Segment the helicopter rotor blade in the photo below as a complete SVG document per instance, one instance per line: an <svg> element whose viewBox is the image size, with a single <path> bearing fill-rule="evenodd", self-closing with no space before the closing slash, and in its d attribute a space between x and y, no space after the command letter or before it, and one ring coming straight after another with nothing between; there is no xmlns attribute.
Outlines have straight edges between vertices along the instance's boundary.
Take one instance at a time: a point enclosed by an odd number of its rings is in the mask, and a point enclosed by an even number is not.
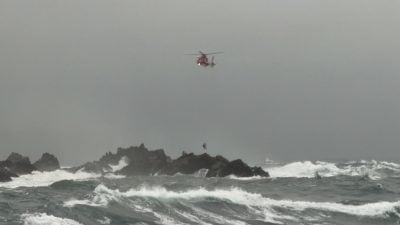
<svg viewBox="0 0 400 225"><path fill-rule="evenodd" d="M202 54L208 55L221 54L225 52L212 52L210 53L204 53Z"/></svg>
<svg viewBox="0 0 400 225"><path fill-rule="evenodd" d="M195 53L183 54L186 55L208 55L221 54L225 52L217 52L205 53L201 51L198 52L200 53Z"/></svg>

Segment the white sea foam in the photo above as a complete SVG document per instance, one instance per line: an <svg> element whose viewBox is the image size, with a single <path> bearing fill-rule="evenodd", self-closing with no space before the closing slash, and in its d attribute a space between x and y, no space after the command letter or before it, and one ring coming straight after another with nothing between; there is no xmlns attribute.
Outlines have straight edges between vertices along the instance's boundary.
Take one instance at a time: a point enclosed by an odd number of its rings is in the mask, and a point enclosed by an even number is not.
<svg viewBox="0 0 400 225"><path fill-rule="evenodd" d="M107 206L109 202L114 200L117 201L123 198L124 198L124 194L118 190L114 190L107 188L105 185L101 184L95 188L94 193L94 197L91 199L85 199L81 200L75 199L71 199L65 202L64 203L64 207L68 207L70 208L75 206L76 205L85 205L97 207L103 207Z"/></svg>
<svg viewBox="0 0 400 225"><path fill-rule="evenodd" d="M320 173L323 176L331 176L338 175L341 171L336 165L332 163L322 162L318 162L314 163L310 161L305 161L301 162L294 162L281 166L266 168L271 177L314 177L316 172Z"/></svg>
<svg viewBox="0 0 400 225"><path fill-rule="evenodd" d="M112 172L115 172L120 170L127 166L129 164L128 161L127 157L123 156L125 157L123 157L119 160L118 164L114 165L109 164L111 165L109 165L111 168Z"/></svg>
<svg viewBox="0 0 400 225"><path fill-rule="evenodd" d="M36 213L32 214L25 214L21 215L21 219L23 220L24 224L25 225L82 225L82 224L71 219L57 217L52 215L49 215L45 213Z"/></svg>
<svg viewBox="0 0 400 225"><path fill-rule="evenodd" d="M86 205L90 206L99 207L106 206L108 203L108 201L105 201L105 202L97 200L98 199L88 200L89 199L80 200L72 198L73 199L67 200L69 201L64 202L63 206L66 207L70 208L75 206L76 205Z"/></svg>
<svg viewBox="0 0 400 225"><path fill-rule="evenodd" d="M251 180L255 180L268 179L268 177L257 176L247 177L238 177L234 175L230 175L226 177L230 179L241 180L245 180L243 181Z"/></svg>
<svg viewBox="0 0 400 225"><path fill-rule="evenodd" d="M103 217L103 219L98 219L97 221L101 224L110 224L111 223L111 219L107 217Z"/></svg>
<svg viewBox="0 0 400 225"><path fill-rule="evenodd" d="M126 192L122 192L117 189L115 190L107 188L105 185L101 184L95 188L92 199L85 199L81 200L73 199L64 202L64 207L73 207L76 205L86 205L96 207L105 207L112 201L116 201L121 202L130 197L136 197L155 198L163 200L174 199L178 199L192 200L206 198L214 198L226 200L230 200L230 198L241 196L245 198L248 198L242 194L247 192L235 188L227 190L217 190L211 191L204 189L199 189L182 192L177 192L169 191L162 187L142 187L138 189L130 189ZM237 220L230 220L217 214L200 210L198 208L198 213L203 217L212 218L214 222L222 224L239 224L243 225L247 224ZM274 212L272 210L264 209L262 210L265 221L272 222L278 222L273 218L285 218ZM141 209L138 211L148 212L152 213L162 221L168 224L173 224L168 216L164 216L163 214L156 213L149 209L145 210ZM237 199L234 203L241 204L242 199ZM255 199L256 202L259 199ZM134 208L137 209L136 205Z"/></svg>
<svg viewBox="0 0 400 225"><path fill-rule="evenodd" d="M127 177L124 175L120 175L112 173L106 173L104 176L104 178L111 179L122 179Z"/></svg>
<svg viewBox="0 0 400 225"><path fill-rule="evenodd" d="M386 217L390 213L399 214L396 208L400 207L400 201L394 202L379 202L360 205L345 205L340 203L328 202L315 202L303 201L281 200L276 200L264 197L260 194L247 192L239 188L221 189L209 190L202 188L180 192L170 191L162 187L143 187L136 189L131 189L125 192L110 189L101 184L94 191L94 196L92 199L78 200L72 200L65 202L64 206L71 207L77 204L81 204L93 206L107 206L111 200L121 202L132 197L155 198L159 200L177 200L198 201L207 198L214 198L240 205L245 205L251 211L257 215L262 216L264 221L278 223L282 220L289 220L296 221L297 217L280 214L276 209L284 209L295 212L299 212L308 209L312 209L329 212L334 212L359 216L370 217ZM196 209L201 217L213 217L215 220L218 216L211 212ZM303 218L300 212L297 216Z"/></svg>
<svg viewBox="0 0 400 225"><path fill-rule="evenodd" d="M74 173L63 170L59 169L61 170L57 170L49 172L44 172L34 171L30 174L22 175L18 177L12 179L12 181L4 183L0 183L0 187L8 188L27 187L49 186L51 184L63 180L78 180L76 181L88 180L97 178L101 176L100 174L89 173L82 170L80 170Z"/></svg>
<svg viewBox="0 0 400 225"><path fill-rule="evenodd" d="M125 157L121 157L121 158L118 163L119 164L113 165L114 164L109 164L109 167L112 169L103 169L103 170L105 173L104 178L111 179L122 179L127 177L123 175L120 175L114 173L122 169L128 165L129 163L129 162L128 158L124 156Z"/></svg>
<svg viewBox="0 0 400 225"><path fill-rule="evenodd" d="M324 177L328 177L341 175L352 176L368 176L372 179L379 179L385 176L385 171L381 170L387 170L391 171L395 173L400 173L400 165L395 163L383 161L376 161L374 160L368 161L363 160L359 162L349 162L342 165L328 162L318 161L315 162L307 161L294 162L279 166L269 167L263 168L268 171L271 177L307 177L309 178L314 177L317 172L320 176Z"/></svg>

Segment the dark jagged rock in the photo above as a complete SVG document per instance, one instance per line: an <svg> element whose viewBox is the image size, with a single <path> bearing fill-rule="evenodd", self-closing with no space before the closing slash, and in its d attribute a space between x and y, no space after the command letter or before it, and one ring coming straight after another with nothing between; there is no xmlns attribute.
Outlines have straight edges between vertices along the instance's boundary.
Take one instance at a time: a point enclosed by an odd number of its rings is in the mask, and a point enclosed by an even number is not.
<svg viewBox="0 0 400 225"><path fill-rule="evenodd" d="M154 174L167 165L170 159L164 152L165 151L161 149L150 151L143 146L145 145L142 145L138 147L132 147L128 149L121 149L116 153L123 155L128 158L129 164L118 172L124 175L149 175Z"/></svg>
<svg viewBox="0 0 400 225"><path fill-rule="evenodd" d="M4 182L11 181L12 176L13 177L17 177L17 175L16 174L11 172L5 167L0 167L0 182Z"/></svg>
<svg viewBox="0 0 400 225"><path fill-rule="evenodd" d="M192 174L201 169L208 169L207 177L222 177L230 175L234 175L240 177L260 176L267 177L270 175L259 167L250 167L241 160L240 159L229 162L228 160L221 156L212 157L205 153L201 155L195 155L192 153L189 154L184 154L180 157L178 159L174 160L161 170L159 173L160 174L172 175L178 173L188 174Z"/></svg>
<svg viewBox="0 0 400 225"><path fill-rule="evenodd" d="M39 171L53 171L61 168L58 160L54 155L48 153L44 153L40 159L33 164Z"/></svg>
<svg viewBox="0 0 400 225"><path fill-rule="evenodd" d="M226 165L229 161L224 158L220 156L212 157L205 153L201 155L195 155L192 153L188 154L184 154L180 157L174 160L161 170L159 174L173 175L177 173L192 174L199 170L204 168L209 170L206 176L218 176L217 170L222 167Z"/></svg>
<svg viewBox="0 0 400 225"><path fill-rule="evenodd" d="M249 177L254 175L252 169L240 159L238 159L228 163L227 165L222 168L219 174L220 176L225 177L223 176L234 175L240 177Z"/></svg>
<svg viewBox="0 0 400 225"><path fill-rule="evenodd" d="M105 174L103 173L114 172L118 174L129 176L134 175L152 175L156 174L165 175L173 175L178 173L187 174L193 174L202 169L207 169L206 177L222 177L230 175L234 175L240 177L245 177L256 176L269 177L269 174L259 167L250 167L241 160L230 161L221 156L213 157L205 153L200 155L196 155L192 153L183 153L182 156L174 160L171 160L162 149L154 150L148 150L142 143L139 147L118 148L117 152L115 153L108 152L97 161L87 163L78 167L72 168L71 171L77 171L83 169L84 171ZM126 164L118 164L124 159ZM113 166L117 165L121 166L117 169ZM118 171L112 171L113 169Z"/></svg>
<svg viewBox="0 0 400 225"><path fill-rule="evenodd" d="M11 180L12 177L18 177L18 175L21 175L31 173L35 168L31 163L28 157L25 157L17 153L11 153L8 158L4 161L0 161L0 182L12 181Z"/></svg>
<svg viewBox="0 0 400 225"><path fill-rule="evenodd" d="M269 173L261 168L262 167L253 167L251 168L252 170L254 175L257 176L266 177L270 177Z"/></svg>
<svg viewBox="0 0 400 225"><path fill-rule="evenodd" d="M250 167L241 160L237 158L237 160L232 161L222 169L219 175L222 176L234 175L240 177L258 176L265 177L269 177L269 173L265 172L261 167Z"/></svg>
<svg viewBox="0 0 400 225"><path fill-rule="evenodd" d="M11 163L15 163L26 159L28 157L25 157L18 153L12 152L8 157L6 160L6 161L10 161Z"/></svg>
<svg viewBox="0 0 400 225"><path fill-rule="evenodd" d="M11 153L9 157L3 163L3 165L9 169L9 171L18 175L21 175L30 173L34 170L36 169L31 163L28 157L25 157L17 153Z"/></svg>
<svg viewBox="0 0 400 225"><path fill-rule="evenodd" d="M21 155L21 154L12 152L5 161L0 161L0 182L10 181L12 177L17 177L20 175L28 174L35 170L46 171L50 171L61 168L60 167L59 163L56 157L48 153L43 154L41 158L33 164L31 164L30 159Z"/></svg>
<svg viewBox="0 0 400 225"><path fill-rule="evenodd" d="M119 148L115 154L108 152L98 161L91 162L72 169L77 170L82 169L88 172L102 173L106 172L111 171L110 165L117 165L121 159L125 158L129 164L122 168L118 171L114 171L119 174L126 175L151 175L155 173L165 166L171 159L166 155L162 149L156 150L148 150L143 144L137 147Z"/></svg>

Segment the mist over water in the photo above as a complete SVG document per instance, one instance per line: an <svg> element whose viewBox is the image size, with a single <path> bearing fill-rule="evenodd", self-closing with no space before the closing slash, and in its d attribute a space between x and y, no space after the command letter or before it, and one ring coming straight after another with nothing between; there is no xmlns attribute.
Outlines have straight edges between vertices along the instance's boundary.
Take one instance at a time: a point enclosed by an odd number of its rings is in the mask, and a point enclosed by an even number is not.
<svg viewBox="0 0 400 225"><path fill-rule="evenodd" d="M400 221L400 181L400 164L384 161L362 161L341 162L303 161L287 163L277 163L270 160L263 167L271 173L271 178L252 177L248 178L240 178L232 176L223 178L206 178L200 175L208 172L204 169L192 175L158 176L143 176L125 177L113 173L115 169L125 165L126 161L122 158L117 164L109 166L113 169L104 175L79 171L72 173L61 170L50 172L39 172L19 177L8 183L0 183L0 224L22 225L53 225L57 224L66 225L120 224L122 225L167 224L255 224L394 224ZM314 176L317 171L322 178L317 180Z"/></svg>
<svg viewBox="0 0 400 225"><path fill-rule="evenodd" d="M176 174L169 176L127 176L117 173L130 163L123 157L102 171L92 172L61 169L50 172L33 172L0 184L0 225L178 225L183 224L220 225L262 225L266 224L313 225L400 225L400 119L400 28L400 0L386 1L262 0L242 1L122 0L28 1L0 0L0 159L4 159L13 151L37 160L44 151L56 155L62 163L74 166L99 157L105 152L118 147L149 143L151 149L164 148L174 159L183 152L203 153L202 143L206 141L209 154L223 156L230 160L239 159L251 164L259 163L267 154L286 161L267 160L260 166L270 173L271 178L234 176L207 178L208 169L201 169L190 175ZM199 51L224 52L215 56L216 65L213 69L197 67L195 57L183 55ZM345 159L315 161L330 158Z"/></svg>

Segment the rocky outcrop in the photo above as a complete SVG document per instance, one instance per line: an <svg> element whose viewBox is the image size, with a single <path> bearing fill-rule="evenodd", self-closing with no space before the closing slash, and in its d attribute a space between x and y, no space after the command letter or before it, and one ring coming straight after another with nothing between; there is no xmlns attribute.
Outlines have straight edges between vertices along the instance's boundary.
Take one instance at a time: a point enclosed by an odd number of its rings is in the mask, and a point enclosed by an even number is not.
<svg viewBox="0 0 400 225"><path fill-rule="evenodd" d="M68 169L71 173L79 170L83 170L87 172L99 173L104 174L112 172L117 174L129 176L136 175L174 175L178 173L185 174L197 174L201 170L201 176L212 177L223 177L233 175L240 177L260 176L265 177L269 176L268 172L264 171L261 167L251 167L239 159L230 161L221 156L211 156L206 153L199 155L183 153L179 158L172 160L162 149L152 150L147 149L142 143L140 146L124 148L118 148L116 153L108 152L97 161L89 162L80 166ZM11 153L9 157L4 161L0 161L0 182L6 181L10 181L12 177L30 173L35 170L44 171L51 171L60 169L60 165L58 160L55 156L45 152L40 159L31 165L29 158L16 153Z"/></svg>
<svg viewBox="0 0 400 225"><path fill-rule="evenodd" d="M31 163L28 157L25 157L17 153L11 153L8 158L4 161L0 161L0 182L12 181L11 180L11 178L20 175L31 173L35 168Z"/></svg>
<svg viewBox="0 0 400 225"><path fill-rule="evenodd" d="M154 174L167 165L170 160L170 158L166 155L162 149L154 150L150 151L142 145L138 147L133 147L126 149L119 149L116 155L124 155L128 161L128 165L120 170L119 173L125 175L150 175Z"/></svg>
<svg viewBox="0 0 400 225"><path fill-rule="evenodd" d="M11 180L12 177L17 177L17 175L16 174L9 171L8 168L4 167L0 167L0 182L12 181Z"/></svg>
<svg viewBox="0 0 400 225"><path fill-rule="evenodd" d="M156 174L163 175L173 175L178 173L185 174L193 174L202 169L206 169L209 171L206 174L207 177L222 177L230 175L234 175L240 177L260 176L268 178L269 174L259 167L250 167L241 160L230 161L221 156L213 157L205 153L200 155L190 154L185 153L180 157L174 160L172 160L166 155L162 149L154 150L148 150L143 144L137 147L119 148L115 154L110 152L105 154L100 160L88 163L73 169L75 171L82 169L88 172L105 173L110 172L115 165L119 164L122 159L126 159L126 165L118 169L116 173L128 176L135 175L152 175Z"/></svg>
<svg viewBox="0 0 400 225"><path fill-rule="evenodd" d="M188 174L192 174L201 169L208 169L208 174L207 172L206 177L222 177L230 175L234 175L240 177L260 176L265 177L269 177L269 174L263 170L259 167L250 167L241 160L240 159L232 161L231 162L221 156L213 157L205 153L201 155L195 155L192 153L188 154L184 154L180 157L178 159L174 160L161 170L160 169L159 174L163 174L172 175L177 173Z"/></svg>
<svg viewBox="0 0 400 225"><path fill-rule="evenodd" d="M91 162L78 167L73 168L74 171L82 169L88 172L102 173L106 173L112 170L111 165L118 165L123 157L128 163L123 167L114 172L124 175L151 175L155 173L167 165L167 163L171 161L169 157L166 155L162 149L154 150L148 150L143 144L137 147L119 148L115 154L109 152L107 153L97 161Z"/></svg>
<svg viewBox="0 0 400 225"><path fill-rule="evenodd" d="M40 159L33 164L35 166L37 170L42 171L51 171L55 170L60 169L60 165L58 159L53 155L48 153L44 153Z"/></svg>
<svg viewBox="0 0 400 225"><path fill-rule="evenodd" d="M238 177L260 176L263 177L269 177L269 174L266 172L260 167L250 167L241 160L237 159L228 163L225 167L220 170L219 176L223 176L222 177L230 175L234 175Z"/></svg>
<svg viewBox="0 0 400 225"><path fill-rule="evenodd" d="M201 155L196 155L191 153L189 154L184 154L180 157L174 160L161 170L160 169L159 174L173 175L177 173L188 174L192 174L201 169L208 169L207 176L218 176L218 171L229 163L228 160L220 156L212 157L206 153Z"/></svg>
<svg viewBox="0 0 400 225"><path fill-rule="evenodd" d="M268 177L270 177L269 173L263 169L261 168L263 167L251 167L251 168L253 172L254 175L255 173L255 176Z"/></svg>
<svg viewBox="0 0 400 225"><path fill-rule="evenodd" d="M31 163L29 158L13 152L9 156L3 163L4 167L7 167L9 171L18 175L21 175L30 173L34 170L36 169Z"/></svg>
<svg viewBox="0 0 400 225"><path fill-rule="evenodd" d="M11 181L12 177L17 177L20 175L28 174L35 170L45 171L49 171L54 170L60 168L58 161L56 157L52 155L47 153L43 154L42 158L38 160L35 164L31 164L30 159L18 153L11 153L7 159L3 161L0 161L0 182Z"/></svg>

